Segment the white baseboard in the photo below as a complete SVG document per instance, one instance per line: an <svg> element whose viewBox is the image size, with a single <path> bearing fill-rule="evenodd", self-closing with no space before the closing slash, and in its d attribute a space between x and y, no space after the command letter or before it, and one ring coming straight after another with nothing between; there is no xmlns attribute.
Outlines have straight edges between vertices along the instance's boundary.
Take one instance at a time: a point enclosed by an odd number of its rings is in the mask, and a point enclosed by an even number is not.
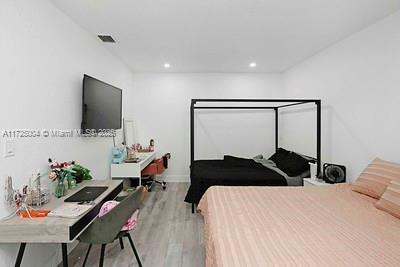
<svg viewBox="0 0 400 267"><path fill-rule="evenodd" d="M190 180L189 175L166 175L164 178L166 182L174 183L175 182L190 182Z"/></svg>

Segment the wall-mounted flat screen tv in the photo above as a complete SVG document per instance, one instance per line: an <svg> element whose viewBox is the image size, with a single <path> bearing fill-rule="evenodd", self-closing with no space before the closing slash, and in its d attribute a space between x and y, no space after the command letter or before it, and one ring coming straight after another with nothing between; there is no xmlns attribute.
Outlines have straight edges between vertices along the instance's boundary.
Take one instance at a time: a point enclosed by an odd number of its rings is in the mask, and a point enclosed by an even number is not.
<svg viewBox="0 0 400 267"><path fill-rule="evenodd" d="M84 75L83 82L83 91L82 122L81 129L85 131L92 130L121 129L122 119L122 90L116 87L99 80L88 75Z"/></svg>

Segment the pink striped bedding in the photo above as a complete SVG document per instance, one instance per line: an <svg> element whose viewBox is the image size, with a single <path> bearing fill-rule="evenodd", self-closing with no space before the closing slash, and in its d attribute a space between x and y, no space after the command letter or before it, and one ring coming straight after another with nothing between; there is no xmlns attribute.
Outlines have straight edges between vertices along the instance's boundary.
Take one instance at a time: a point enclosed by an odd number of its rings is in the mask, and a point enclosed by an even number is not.
<svg viewBox="0 0 400 267"><path fill-rule="evenodd" d="M376 208L374 204L377 200L358 193L351 190L351 185L341 185L317 187L212 187L205 193L199 204L198 208L204 217L205 227L206 267L258 266L400 266L400 219Z"/></svg>

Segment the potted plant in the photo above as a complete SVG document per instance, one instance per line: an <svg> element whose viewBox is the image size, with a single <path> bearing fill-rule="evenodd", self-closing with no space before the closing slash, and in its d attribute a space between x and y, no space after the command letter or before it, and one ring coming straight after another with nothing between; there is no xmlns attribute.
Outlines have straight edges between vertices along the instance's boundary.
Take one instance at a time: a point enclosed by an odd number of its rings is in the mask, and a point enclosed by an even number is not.
<svg viewBox="0 0 400 267"><path fill-rule="evenodd" d="M90 174L90 170L80 165L75 163L75 161L64 162L60 163L50 159L49 160L50 171L49 176L50 180L57 182L55 193L55 197L59 198L65 195L68 189L74 187L76 183L80 183L84 180L88 180L92 179Z"/></svg>

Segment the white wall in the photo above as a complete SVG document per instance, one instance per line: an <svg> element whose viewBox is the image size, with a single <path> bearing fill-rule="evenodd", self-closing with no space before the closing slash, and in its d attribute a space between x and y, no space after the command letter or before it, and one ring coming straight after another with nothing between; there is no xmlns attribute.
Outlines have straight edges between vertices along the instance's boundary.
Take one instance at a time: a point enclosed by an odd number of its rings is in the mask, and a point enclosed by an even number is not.
<svg viewBox="0 0 400 267"><path fill-rule="evenodd" d="M316 158L317 157L316 150L317 145L316 142L317 138L316 125L316 105L313 103L308 103L303 105L281 108L279 114L279 146L292 151L295 151L302 154ZM287 98L296 98L288 93ZM298 95L298 98L307 98L302 95Z"/></svg>
<svg viewBox="0 0 400 267"><path fill-rule="evenodd" d="M280 75L265 74L172 74L134 74L134 90L128 101L133 110L133 116L136 121L136 128L138 140L147 144L150 138L154 138L157 149L160 153L171 152L172 156L170 167L167 173L168 180L188 181L189 177L190 151L190 99L195 98L275 98L283 96L281 79ZM271 154L273 150L273 138L274 130L272 113L270 118L266 117L265 111L217 112L203 112L196 113L196 158L219 158L230 153L235 155L252 157L260 153Z"/></svg>
<svg viewBox="0 0 400 267"><path fill-rule="evenodd" d="M399 139L400 125L399 121L400 107L400 11L389 17L338 43L286 72L284 78L287 95L291 97L321 98L323 105L323 132L322 137L323 161L339 163L347 166L350 180L354 181L367 163L377 156L391 161L400 162L400 146ZM311 122L304 122L303 128L312 127ZM306 144L313 141L306 139ZM285 131L287 135L291 131ZM305 144L298 142L300 146Z"/></svg>
<svg viewBox="0 0 400 267"><path fill-rule="evenodd" d="M81 87L83 74L87 73L124 89L132 88L131 71L113 57L94 36L89 35L51 4L44 0L3 0L0 4L0 78L1 82L0 95L0 129L38 129L47 128L62 129L79 128L81 119ZM112 142L112 138L46 138L16 139L15 158L2 158L4 138L0 138L1 155L0 160L1 189L3 187L4 175L12 175L16 186L20 187L28 178L32 171L40 167L43 171L47 170L47 157L53 157L59 160L77 160L92 169L94 177L99 180L109 178L109 164ZM53 245L28 245L24 260L26 266L57 266L61 247ZM0 245L0 266L13 266L17 251L17 245ZM10 211L3 206L3 190L1 190L0 218Z"/></svg>

